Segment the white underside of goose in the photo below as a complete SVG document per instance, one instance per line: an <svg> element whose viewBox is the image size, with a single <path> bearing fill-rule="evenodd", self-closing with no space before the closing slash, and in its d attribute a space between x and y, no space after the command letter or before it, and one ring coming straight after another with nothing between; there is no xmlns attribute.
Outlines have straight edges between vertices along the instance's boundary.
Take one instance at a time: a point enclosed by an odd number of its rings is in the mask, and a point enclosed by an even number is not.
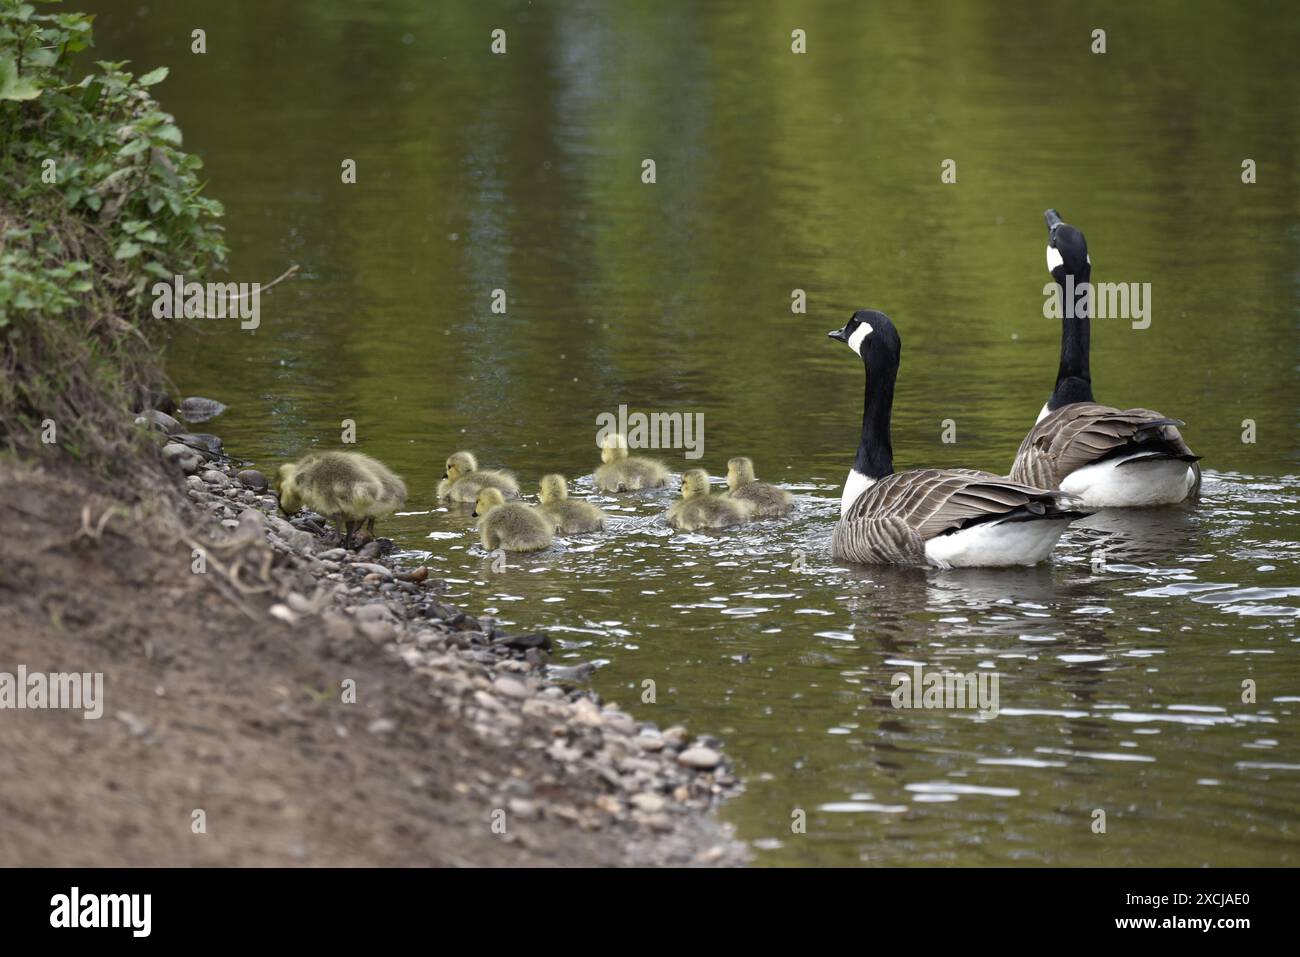
<svg viewBox="0 0 1300 957"><path fill-rule="evenodd" d="M998 567L1034 565L1046 559L1070 523L1069 519L1057 520L1040 519L1028 521L1000 522L986 522L951 533L938 536L925 543L926 560L931 564L943 568L966 567Z"/></svg>
<svg viewBox="0 0 1300 957"><path fill-rule="evenodd" d="M846 481L841 500L841 517L845 516L861 494L874 484L875 480L851 468Z"/></svg>
<svg viewBox="0 0 1300 957"><path fill-rule="evenodd" d="M1060 489L1074 496L1085 506L1097 508L1114 507L1137 507L1176 504L1187 498L1195 482L1195 472L1186 462L1175 460L1155 460L1123 465L1127 458L1117 458L1084 466L1068 474L1060 483Z"/></svg>

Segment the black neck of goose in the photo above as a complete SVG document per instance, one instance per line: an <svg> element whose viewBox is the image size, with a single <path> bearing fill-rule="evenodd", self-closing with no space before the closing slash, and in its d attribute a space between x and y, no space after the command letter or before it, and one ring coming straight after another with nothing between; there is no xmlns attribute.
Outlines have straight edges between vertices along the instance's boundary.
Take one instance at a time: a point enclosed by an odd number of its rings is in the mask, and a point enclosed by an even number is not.
<svg viewBox="0 0 1300 957"><path fill-rule="evenodd" d="M881 363L878 368L874 363L867 363L864 405L860 442L853 468L861 474L876 480L894 473L890 425L897 369L897 364Z"/></svg>
<svg viewBox="0 0 1300 957"><path fill-rule="evenodd" d="M1090 312L1091 296L1080 298L1079 291L1083 283L1090 283L1090 269L1086 269L1074 279L1073 303L1067 302L1067 288L1059 282L1063 312L1060 362L1056 384L1047 408L1054 411L1062 406L1077 402L1092 402L1093 398L1089 365L1090 341Z"/></svg>

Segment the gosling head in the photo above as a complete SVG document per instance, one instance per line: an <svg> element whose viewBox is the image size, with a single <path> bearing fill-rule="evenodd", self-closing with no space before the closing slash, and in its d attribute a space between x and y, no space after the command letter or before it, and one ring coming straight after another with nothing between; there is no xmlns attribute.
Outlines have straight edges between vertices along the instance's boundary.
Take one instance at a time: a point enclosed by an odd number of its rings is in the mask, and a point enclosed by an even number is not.
<svg viewBox="0 0 1300 957"><path fill-rule="evenodd" d="M472 517L481 517L486 515L492 510L506 502L500 489L488 487L481 490L477 497Z"/></svg>
<svg viewBox="0 0 1300 957"><path fill-rule="evenodd" d="M702 469L691 469L682 474L681 489L682 497L686 499L699 496L705 496L709 494L710 485L708 473Z"/></svg>
<svg viewBox="0 0 1300 957"><path fill-rule="evenodd" d="M466 451L461 451L453 454L446 460L443 478L454 481L466 474L478 470L477 461L473 453Z"/></svg>
<svg viewBox="0 0 1300 957"><path fill-rule="evenodd" d="M729 489L733 491L755 480L752 460L747 457L736 457L729 460L728 464L727 483Z"/></svg>
<svg viewBox="0 0 1300 957"><path fill-rule="evenodd" d="M603 463L607 464L628 458L628 447L626 437L620 433L613 433L606 436L602 442L602 453L601 458Z"/></svg>
<svg viewBox="0 0 1300 957"><path fill-rule="evenodd" d="M567 498L567 484L564 476L557 474L552 474L543 477L540 482L540 488L539 497L542 504L561 501Z"/></svg>
<svg viewBox="0 0 1300 957"><path fill-rule="evenodd" d="M271 483L273 488L277 495L281 510L287 517L295 514L302 506L301 500L297 493L296 484L293 480L297 470L298 466L292 463L285 463L279 467Z"/></svg>

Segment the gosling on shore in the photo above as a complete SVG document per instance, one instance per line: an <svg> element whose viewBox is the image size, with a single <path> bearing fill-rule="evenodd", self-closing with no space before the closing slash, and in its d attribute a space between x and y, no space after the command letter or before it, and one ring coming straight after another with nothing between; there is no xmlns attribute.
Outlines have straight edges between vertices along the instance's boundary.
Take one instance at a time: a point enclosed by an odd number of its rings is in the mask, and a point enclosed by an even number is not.
<svg viewBox="0 0 1300 957"><path fill-rule="evenodd" d="M529 552L547 549L553 542L554 526L550 519L537 510L521 502L506 502L499 488L489 487L481 490L476 500L473 516L478 518L477 524L483 547L490 552L500 549L515 552Z"/></svg>
<svg viewBox="0 0 1300 957"><path fill-rule="evenodd" d="M784 516L792 508L793 498L789 492L776 486L756 480L752 460L747 457L734 457L728 461L727 483L729 490L728 497L740 501L748 501L753 507L753 517L757 519Z"/></svg>
<svg viewBox="0 0 1300 957"><path fill-rule="evenodd" d="M480 470L475 455L468 451L460 451L453 454L446 460L444 475L437 489L437 498L466 503L473 503L484 488L494 488L499 490L504 498L517 498L519 492L517 482L510 472L502 470Z"/></svg>
<svg viewBox="0 0 1300 957"><path fill-rule="evenodd" d="M679 529L686 531L723 528L741 524L749 520L753 512L753 505L749 502L711 494L708 474L703 469L691 469L683 474L681 487L682 497L670 507L666 516L669 523Z"/></svg>
<svg viewBox="0 0 1300 957"><path fill-rule="evenodd" d="M373 536L375 519L390 515L405 503L407 492L404 482L384 464L361 453L349 451L310 452L295 462L281 464L272 483L278 496L281 509L286 515L292 515L305 506L333 520L343 538L344 548L352 548L354 534L363 523L367 531Z"/></svg>
<svg viewBox="0 0 1300 957"><path fill-rule="evenodd" d="M662 487L667 486L670 472L659 460L629 455L626 437L618 432L606 436L602 442L602 464L595 469L594 476L598 489L609 492L623 492Z"/></svg>
<svg viewBox="0 0 1300 957"><path fill-rule="evenodd" d="M557 473L542 477L539 488L540 510L555 526L557 532L563 534L582 534L601 531L606 527L606 514L590 502L569 499L566 479Z"/></svg>

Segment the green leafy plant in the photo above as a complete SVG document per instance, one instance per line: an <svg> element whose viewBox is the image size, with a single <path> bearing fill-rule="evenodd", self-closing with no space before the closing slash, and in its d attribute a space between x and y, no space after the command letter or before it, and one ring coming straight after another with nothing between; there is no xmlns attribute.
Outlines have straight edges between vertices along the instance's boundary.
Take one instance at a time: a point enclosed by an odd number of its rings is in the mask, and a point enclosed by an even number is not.
<svg viewBox="0 0 1300 957"><path fill-rule="evenodd" d="M161 379L148 335L156 324L145 301L154 281L180 273L196 278L223 264L226 256L219 201L203 195L200 158L182 151L182 132L153 96L153 89L168 76L166 66L135 76L124 62L81 63L93 46L92 15L46 11L59 0L0 0L0 443L13 444L47 417L83 425L82 435L66 432L65 449L109 447L117 431L101 420L111 414L118 417Z"/></svg>

